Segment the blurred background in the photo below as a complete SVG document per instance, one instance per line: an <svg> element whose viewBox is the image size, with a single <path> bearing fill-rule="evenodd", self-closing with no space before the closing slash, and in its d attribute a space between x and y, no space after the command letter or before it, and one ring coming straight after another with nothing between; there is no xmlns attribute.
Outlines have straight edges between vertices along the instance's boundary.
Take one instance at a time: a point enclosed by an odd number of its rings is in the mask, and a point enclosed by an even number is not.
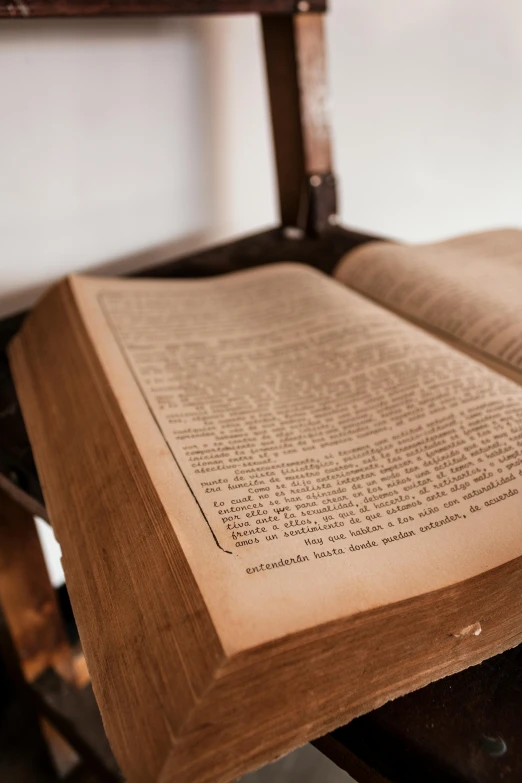
<svg viewBox="0 0 522 783"><path fill-rule="evenodd" d="M274 224L277 220L275 186L260 27L255 16L199 19L147 19L127 21L14 21L0 24L0 312L4 314L25 307L52 279L73 270L125 271ZM521 223L522 157L518 152L522 129L522 4L514 0L395 0L331 0L327 26L335 163L339 182L341 220L351 227L411 241L431 240L470 230Z"/></svg>
<svg viewBox="0 0 522 783"><path fill-rule="evenodd" d="M68 272L122 273L277 223L276 190L260 28L256 17L227 18L9 22L0 24L0 274L0 316L26 308L55 279ZM516 0L395 0L331 0L327 28L335 170L338 177L341 221L349 227L408 241L427 241L477 229L520 224L522 211L522 100L522 5ZM251 783L320 783L348 781L348 777L310 747L246 779ZM47 526L40 525L55 586L62 584L58 549Z"/></svg>

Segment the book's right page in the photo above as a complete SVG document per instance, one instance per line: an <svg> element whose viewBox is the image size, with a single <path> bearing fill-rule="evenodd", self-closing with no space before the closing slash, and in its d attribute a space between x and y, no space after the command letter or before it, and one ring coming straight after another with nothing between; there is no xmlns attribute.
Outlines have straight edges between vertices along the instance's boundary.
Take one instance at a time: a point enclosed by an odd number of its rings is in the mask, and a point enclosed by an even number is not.
<svg viewBox="0 0 522 783"><path fill-rule="evenodd" d="M428 328L516 380L522 380L522 230L506 229L467 235L434 244L418 245L403 245L386 242L373 242L347 254L334 272L336 278L378 302Z"/></svg>

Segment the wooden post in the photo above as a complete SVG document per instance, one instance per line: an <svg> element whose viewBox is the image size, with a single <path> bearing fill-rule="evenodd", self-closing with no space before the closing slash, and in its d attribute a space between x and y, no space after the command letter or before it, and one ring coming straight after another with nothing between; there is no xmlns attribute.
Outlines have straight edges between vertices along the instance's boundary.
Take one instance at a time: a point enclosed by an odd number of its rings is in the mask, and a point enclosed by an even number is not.
<svg viewBox="0 0 522 783"><path fill-rule="evenodd" d="M296 227L312 235L320 233L336 222L336 202L335 181L332 170L330 126L328 112L323 14L306 11L299 12L300 7L307 8L307 3L297 3L295 16L262 16L262 23L270 101L282 224Z"/></svg>
<svg viewBox="0 0 522 783"><path fill-rule="evenodd" d="M74 678L73 660L54 591L50 582L33 516L0 489L0 600L5 618L26 679L31 682L48 667L52 667L65 679L72 682Z"/></svg>

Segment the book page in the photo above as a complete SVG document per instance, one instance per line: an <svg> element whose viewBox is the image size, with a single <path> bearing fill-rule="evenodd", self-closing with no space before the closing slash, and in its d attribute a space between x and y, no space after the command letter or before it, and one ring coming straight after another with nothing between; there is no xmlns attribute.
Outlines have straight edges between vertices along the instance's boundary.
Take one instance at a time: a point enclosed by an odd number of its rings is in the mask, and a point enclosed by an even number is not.
<svg viewBox="0 0 522 783"><path fill-rule="evenodd" d="M197 581L226 651L231 653L344 616L404 599L463 580L522 554L522 389L318 272L297 264L281 264L204 280L161 281L72 278L73 291L104 368Z"/></svg>
<svg viewBox="0 0 522 783"><path fill-rule="evenodd" d="M384 305L434 330L500 371L522 380L522 230L497 230L460 237L435 244L411 246L380 242L372 242L346 255L335 271L336 278Z"/></svg>

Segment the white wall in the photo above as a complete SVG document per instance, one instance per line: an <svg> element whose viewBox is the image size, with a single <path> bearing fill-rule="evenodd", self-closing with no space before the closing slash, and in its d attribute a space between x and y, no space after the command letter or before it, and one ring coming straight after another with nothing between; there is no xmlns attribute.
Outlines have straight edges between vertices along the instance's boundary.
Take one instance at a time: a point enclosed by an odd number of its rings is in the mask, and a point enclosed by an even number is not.
<svg viewBox="0 0 522 783"><path fill-rule="evenodd" d="M0 30L0 312L14 311L27 304L50 280L70 270L128 269L237 234L264 227L276 221L275 189L259 30L256 18L177 20L2 22ZM522 156L519 152L522 122L522 7L517 0L397 0L332 0L328 28L336 162L341 188L341 216L350 225L410 240L422 240L493 225L520 224L522 215Z"/></svg>
<svg viewBox="0 0 522 783"><path fill-rule="evenodd" d="M0 312L14 311L31 302L44 285L68 271L104 268L106 272L140 267L243 231L253 230L276 221L269 127L259 27L255 18L213 19L157 19L122 21L21 21L0 23L0 303Z"/></svg>
<svg viewBox="0 0 522 783"><path fill-rule="evenodd" d="M431 240L451 234L506 224L522 225L522 4L517 0L346 0L332 0L334 10L329 23L330 50L337 165L342 183L342 216L346 221L369 230L414 241Z"/></svg>

